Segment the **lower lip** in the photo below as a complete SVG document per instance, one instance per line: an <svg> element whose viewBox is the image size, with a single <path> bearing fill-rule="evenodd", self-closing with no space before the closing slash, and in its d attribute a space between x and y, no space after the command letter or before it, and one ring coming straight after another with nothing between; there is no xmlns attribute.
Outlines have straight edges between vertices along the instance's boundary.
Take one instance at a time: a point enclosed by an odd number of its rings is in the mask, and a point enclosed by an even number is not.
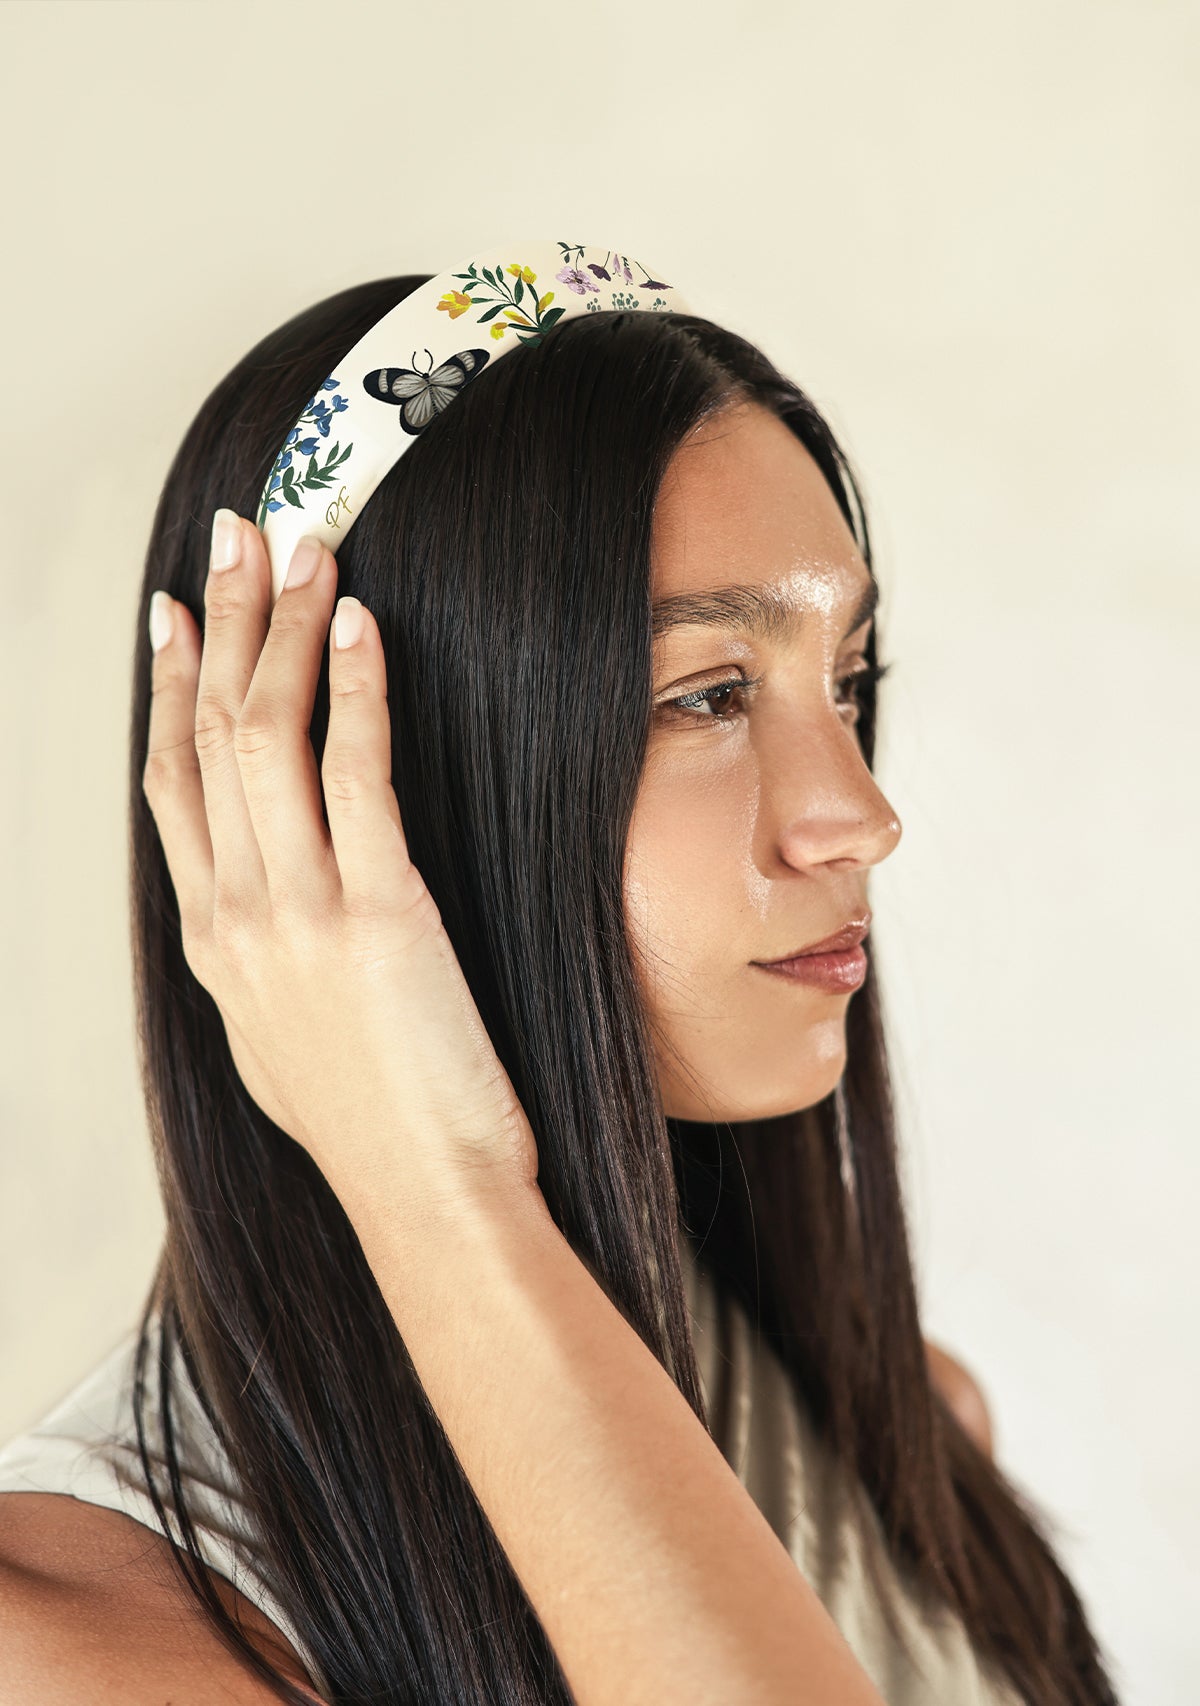
<svg viewBox="0 0 1200 1706"><path fill-rule="evenodd" d="M806 955L790 960L761 965L760 969L790 981L802 983L833 993L851 992L861 986L867 973L867 954L861 944L841 951Z"/></svg>

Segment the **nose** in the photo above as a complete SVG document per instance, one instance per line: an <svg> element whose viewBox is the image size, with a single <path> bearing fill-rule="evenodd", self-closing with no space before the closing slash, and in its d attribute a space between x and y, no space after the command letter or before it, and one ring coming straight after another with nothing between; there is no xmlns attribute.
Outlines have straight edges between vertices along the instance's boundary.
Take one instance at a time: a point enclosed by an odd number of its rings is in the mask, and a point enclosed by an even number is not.
<svg viewBox="0 0 1200 1706"><path fill-rule="evenodd" d="M759 823L770 822L778 856L797 868L828 866L838 869L870 868L892 853L902 834L902 823L866 763L853 727L835 717L807 719L768 779L764 769L762 798L768 809Z"/></svg>

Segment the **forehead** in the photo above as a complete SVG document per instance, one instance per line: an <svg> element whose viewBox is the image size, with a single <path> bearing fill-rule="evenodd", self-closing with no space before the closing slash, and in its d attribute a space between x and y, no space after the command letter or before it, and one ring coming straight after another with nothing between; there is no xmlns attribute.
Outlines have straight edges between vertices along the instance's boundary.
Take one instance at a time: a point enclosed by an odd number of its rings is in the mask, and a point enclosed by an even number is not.
<svg viewBox="0 0 1200 1706"><path fill-rule="evenodd" d="M669 598L739 584L769 590L783 610L821 610L830 615L858 597L870 577L851 530L812 455L779 418L761 405L750 403L727 409L703 424L675 453L659 490L652 528L652 597L657 607Z"/></svg>

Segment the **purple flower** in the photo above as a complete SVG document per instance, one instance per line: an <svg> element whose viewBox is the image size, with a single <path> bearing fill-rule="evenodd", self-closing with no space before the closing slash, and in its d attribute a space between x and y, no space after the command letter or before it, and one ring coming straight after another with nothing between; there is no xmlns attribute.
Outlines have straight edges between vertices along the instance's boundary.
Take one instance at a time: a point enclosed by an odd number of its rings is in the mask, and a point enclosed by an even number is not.
<svg viewBox="0 0 1200 1706"><path fill-rule="evenodd" d="M598 278L610 281L611 276L607 268L598 263L589 263L589 270Z"/></svg>
<svg viewBox="0 0 1200 1706"><path fill-rule="evenodd" d="M555 275L557 280L565 284L578 294L584 294L588 291L598 291L598 285L581 270L570 266L566 266Z"/></svg>

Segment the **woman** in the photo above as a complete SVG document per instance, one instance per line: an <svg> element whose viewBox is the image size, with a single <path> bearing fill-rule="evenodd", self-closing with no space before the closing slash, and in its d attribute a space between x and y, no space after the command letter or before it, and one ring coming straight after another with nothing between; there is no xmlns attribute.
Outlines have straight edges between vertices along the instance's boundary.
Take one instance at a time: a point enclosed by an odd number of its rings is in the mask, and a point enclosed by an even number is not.
<svg viewBox="0 0 1200 1706"><path fill-rule="evenodd" d="M157 588L176 599L168 643L137 650L130 784L140 1031L167 1218L166 1245L138 1338L2 1460L5 1647L30 1699L232 1700L605 1703L623 1700L1098 1702L1115 1700L1080 1603L1029 1505L989 1458L986 1413L966 1372L923 1345L899 1187L879 991L865 948L868 873L896 847L901 824L872 776L879 666L869 537L852 471L818 411L753 345L694 315L609 312L572 318L470 382L380 485L336 557L318 551L274 607L263 540L249 519L288 424L349 347L422 280L402 277L341 292L265 338L209 397L178 451L154 522L139 621ZM841 951L796 959L832 935Z"/></svg>

